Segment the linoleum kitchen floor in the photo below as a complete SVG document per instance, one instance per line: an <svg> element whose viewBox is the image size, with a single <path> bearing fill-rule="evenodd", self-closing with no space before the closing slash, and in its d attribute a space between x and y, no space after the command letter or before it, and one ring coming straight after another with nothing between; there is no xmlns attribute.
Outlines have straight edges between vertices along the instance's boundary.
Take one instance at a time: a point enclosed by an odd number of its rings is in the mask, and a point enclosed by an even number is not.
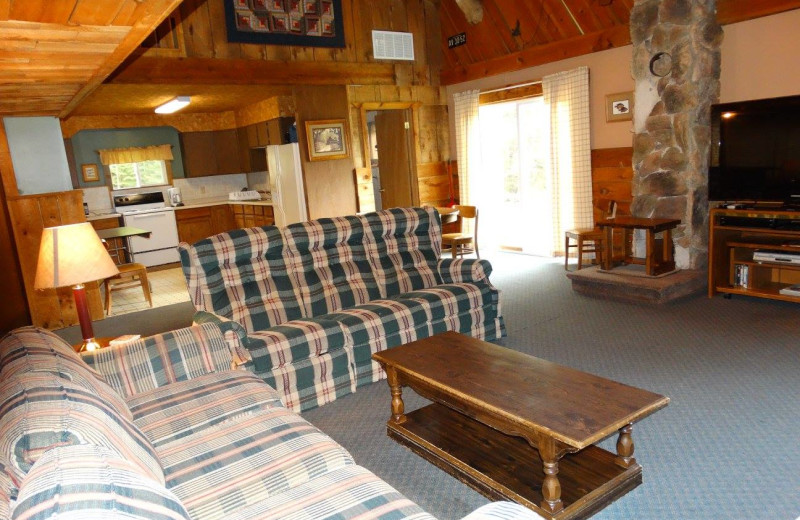
<svg viewBox="0 0 800 520"><path fill-rule="evenodd" d="M190 300L185 280L180 267L171 268L148 271L147 275L151 286L151 295L153 302L153 308L189 301ZM142 290L140 286L135 286L127 289L115 290L112 295L112 308L108 316L117 316L133 312L145 310L150 308ZM101 285L101 292L103 299L105 296Z"/></svg>

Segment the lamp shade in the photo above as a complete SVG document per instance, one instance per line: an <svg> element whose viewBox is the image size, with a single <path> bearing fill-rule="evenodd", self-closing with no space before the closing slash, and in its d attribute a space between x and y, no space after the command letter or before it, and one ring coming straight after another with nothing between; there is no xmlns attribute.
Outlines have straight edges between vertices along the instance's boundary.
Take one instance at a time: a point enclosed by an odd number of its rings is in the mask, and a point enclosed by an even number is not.
<svg viewBox="0 0 800 520"><path fill-rule="evenodd" d="M73 286L96 280L104 279L120 273L91 224L87 222L43 229L34 287L40 289Z"/></svg>

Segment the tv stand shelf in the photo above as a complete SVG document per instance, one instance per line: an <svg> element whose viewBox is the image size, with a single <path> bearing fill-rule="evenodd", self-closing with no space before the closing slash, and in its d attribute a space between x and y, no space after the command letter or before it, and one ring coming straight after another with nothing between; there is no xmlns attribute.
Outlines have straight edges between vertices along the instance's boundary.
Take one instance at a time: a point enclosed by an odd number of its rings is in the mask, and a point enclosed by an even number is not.
<svg viewBox="0 0 800 520"><path fill-rule="evenodd" d="M800 296L780 294L780 290L790 285L800 284L800 264L777 262L755 261L752 256L756 250L767 250L800 255L800 212L757 209L719 209L711 209L709 224L709 271L708 290L709 298L721 293L728 297L734 294L753 296L800 303ZM771 221L771 226L764 226L764 221ZM746 271L746 277L741 274L742 270Z"/></svg>

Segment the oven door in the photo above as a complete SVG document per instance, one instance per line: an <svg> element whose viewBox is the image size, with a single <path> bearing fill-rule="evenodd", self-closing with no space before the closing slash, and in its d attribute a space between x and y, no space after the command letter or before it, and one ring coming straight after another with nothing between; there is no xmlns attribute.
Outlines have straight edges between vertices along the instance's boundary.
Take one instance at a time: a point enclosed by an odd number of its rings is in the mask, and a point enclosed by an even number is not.
<svg viewBox="0 0 800 520"><path fill-rule="evenodd" d="M129 250L134 262L142 263L147 266L158 265L179 261L179 255L177 251L178 239L177 226L173 209L166 209L157 211L127 214L123 217L125 225L140 228L151 232L150 238L138 237L129 237Z"/></svg>

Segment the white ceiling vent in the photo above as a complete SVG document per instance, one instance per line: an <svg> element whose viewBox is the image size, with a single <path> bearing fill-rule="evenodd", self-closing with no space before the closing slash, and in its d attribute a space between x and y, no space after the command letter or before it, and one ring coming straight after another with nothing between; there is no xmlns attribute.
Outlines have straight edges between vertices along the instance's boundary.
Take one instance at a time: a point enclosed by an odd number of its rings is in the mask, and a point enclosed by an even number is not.
<svg viewBox="0 0 800 520"><path fill-rule="evenodd" d="M373 51L374 59L405 60L414 61L413 33L382 31L372 30Z"/></svg>

